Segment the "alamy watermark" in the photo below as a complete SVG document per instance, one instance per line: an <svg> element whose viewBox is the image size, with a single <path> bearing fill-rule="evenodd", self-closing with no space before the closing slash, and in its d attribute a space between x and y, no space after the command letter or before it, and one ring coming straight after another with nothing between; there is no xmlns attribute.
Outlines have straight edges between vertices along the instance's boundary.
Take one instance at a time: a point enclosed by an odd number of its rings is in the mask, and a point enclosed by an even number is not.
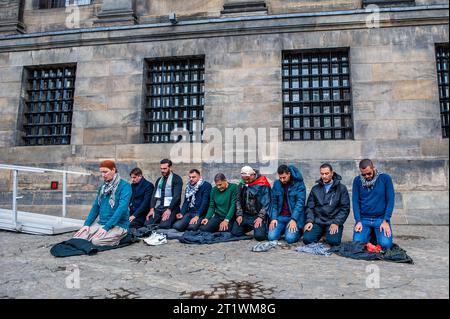
<svg viewBox="0 0 450 319"><path fill-rule="evenodd" d="M366 12L369 13L367 17L366 18L366 24L367 28L380 28L380 8L376 5L372 5L374 4L367 6L365 9Z"/></svg>
<svg viewBox="0 0 450 319"><path fill-rule="evenodd" d="M69 274L65 279L65 284L67 289L80 289L81 285L80 284L80 270L78 266L76 265L72 265L69 267L67 267L66 272L69 272Z"/></svg>
<svg viewBox="0 0 450 319"><path fill-rule="evenodd" d="M370 274L366 277L366 288L371 289L379 289L380 287L380 269L377 265L371 264L373 265L368 265L366 268L366 273Z"/></svg>
<svg viewBox="0 0 450 319"><path fill-rule="evenodd" d="M199 142L188 143L190 134L187 130L180 128L171 132L171 140L180 140L171 147L170 152L170 158L175 163L213 163L220 164L225 163L234 164L257 163L261 166L254 168L259 170L263 174L270 174L275 173L278 167L279 139L279 128L225 128L221 130L217 128L205 128L202 137L201 132L197 131L193 133L196 137L194 140ZM201 127L201 123L196 123L195 127ZM200 142L203 138L204 142Z"/></svg>

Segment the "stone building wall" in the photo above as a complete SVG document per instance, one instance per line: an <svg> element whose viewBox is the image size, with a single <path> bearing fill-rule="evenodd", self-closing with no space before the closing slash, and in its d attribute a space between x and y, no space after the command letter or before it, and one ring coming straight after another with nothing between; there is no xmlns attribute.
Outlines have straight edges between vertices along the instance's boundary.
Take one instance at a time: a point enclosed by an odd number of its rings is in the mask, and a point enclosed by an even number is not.
<svg viewBox="0 0 450 319"><path fill-rule="evenodd" d="M225 15L221 14L225 3L265 2L263 1L231 0L210 0L206 1L200 0L134 0L134 6L137 23L146 24L146 23L167 22L169 13L175 12L180 19L190 20L212 18L219 18ZM313 0L266 0L265 3L267 10L266 14L272 15L294 13L323 12L345 10L353 10L363 8L363 0L323 0L319 1ZM25 5L24 18L27 33L63 30L67 28L66 21L71 21L74 14L72 10L64 8L45 9L37 10L37 0L23 0ZM87 5L79 6L80 28L88 28L94 26L97 19L97 15L102 11L102 6L103 0L91 0L91 5ZM415 0L416 6L420 6L440 4L448 4L449 0ZM10 6L10 3L18 3L18 0L12 1L5 1L0 7L5 7L7 2ZM246 15L251 14L247 11Z"/></svg>
<svg viewBox="0 0 450 319"><path fill-rule="evenodd" d="M382 28L367 29L365 13L301 16L259 20L245 19L195 24L161 25L79 32L46 34L32 37L0 38L0 163L6 163L96 172L99 160L111 157L118 162L121 175L125 177L133 166L140 166L152 182L158 175L159 160L169 156L172 144L143 144L142 127L143 88L145 59L197 55L205 57L205 128L215 128L223 132L227 128L278 128L279 153L273 160L297 164L302 171L309 191L318 177L318 166L325 161L330 162L343 177L345 183L350 189L352 179L358 173L357 164L361 158L373 158L380 169L392 175L397 193L394 223L433 224L448 224L449 139L442 139L438 88L436 74L435 44L448 42L448 10L439 7L381 13ZM281 67L283 50L349 48L354 128L354 139L339 141L282 141L282 112ZM29 147L17 145L18 123L24 66L59 64L75 63L77 67L71 145ZM58 177L21 175L20 186L26 196L21 202L26 209L56 213L60 194L48 191L49 181ZM100 179L97 173L90 177L69 177L69 187L74 196L69 200L71 216L85 217ZM198 152L194 152L193 163L174 164L176 172L184 176L191 167L201 168L209 181L220 170L236 182L242 163L207 163L198 159ZM223 158L241 152L245 155L245 162L255 158L255 154L247 151L243 136L239 136L236 145L224 144ZM0 205L5 206L10 198L11 180L9 173L0 172ZM286 4L285 10L296 1L267 1L271 10L278 4ZM325 1L336 3L348 3L356 1ZM267 175L273 181L276 176L272 173ZM160 12L167 10L160 2Z"/></svg>

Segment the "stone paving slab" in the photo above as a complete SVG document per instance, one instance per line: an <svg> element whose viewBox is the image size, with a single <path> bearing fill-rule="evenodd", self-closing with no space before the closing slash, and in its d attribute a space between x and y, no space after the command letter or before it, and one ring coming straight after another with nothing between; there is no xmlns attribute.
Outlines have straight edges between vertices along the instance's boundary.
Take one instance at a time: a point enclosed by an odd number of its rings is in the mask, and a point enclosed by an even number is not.
<svg viewBox="0 0 450 319"><path fill-rule="evenodd" d="M103 252L93 256L80 256L58 259L50 255L49 250L53 244L69 239L71 234L52 236L38 236L0 231L0 298L43 298L47 299L62 298L162 299L169 298L181 299L186 298L283 298L294 299L317 298L449 298L449 226L394 226L396 241L415 261L415 265L390 263L380 261L370 262L347 259L334 255L327 257L298 253L293 250L298 246L284 244L268 252L256 253L249 251L256 241L246 241L208 245L186 245L174 240L163 246L150 247L141 242L124 248ZM375 266L380 275L380 288L367 287L366 281ZM76 287L66 278L80 270L80 288ZM351 230L348 226L344 235L344 240L351 240Z"/></svg>

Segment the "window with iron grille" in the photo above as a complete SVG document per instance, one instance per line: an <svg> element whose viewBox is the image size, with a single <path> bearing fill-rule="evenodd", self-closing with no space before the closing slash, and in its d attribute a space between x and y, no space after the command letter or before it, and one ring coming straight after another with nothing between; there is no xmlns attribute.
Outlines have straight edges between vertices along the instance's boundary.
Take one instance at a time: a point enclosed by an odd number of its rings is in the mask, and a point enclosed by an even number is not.
<svg viewBox="0 0 450 319"><path fill-rule="evenodd" d="M91 0L39 0L39 9L61 8L63 8L70 5L87 5L91 4Z"/></svg>
<svg viewBox="0 0 450 319"><path fill-rule="evenodd" d="M442 133L444 138L449 138L449 79L449 43L445 44L441 44L436 46L436 50L437 72L439 89L440 101L441 118L442 126Z"/></svg>
<svg viewBox="0 0 450 319"><path fill-rule="evenodd" d="M147 143L163 143L178 142L179 138L176 139L171 136L171 132L176 129L189 132L189 136L183 136L181 140L193 142L201 142L201 138L203 131L204 105L205 104L204 93L204 57L190 57L186 58L178 58L151 60L147 60L146 100L144 126L144 141Z"/></svg>
<svg viewBox="0 0 450 319"><path fill-rule="evenodd" d="M73 103L74 102L75 76L76 69L75 65L59 65L61 66L38 67L25 68L25 84L26 88L23 104L22 133L22 145L61 145L70 144Z"/></svg>
<svg viewBox="0 0 450 319"><path fill-rule="evenodd" d="M283 140L287 141L296 140L330 140L353 139L353 125L348 50L311 51L291 51L283 52L282 69L283 117Z"/></svg>

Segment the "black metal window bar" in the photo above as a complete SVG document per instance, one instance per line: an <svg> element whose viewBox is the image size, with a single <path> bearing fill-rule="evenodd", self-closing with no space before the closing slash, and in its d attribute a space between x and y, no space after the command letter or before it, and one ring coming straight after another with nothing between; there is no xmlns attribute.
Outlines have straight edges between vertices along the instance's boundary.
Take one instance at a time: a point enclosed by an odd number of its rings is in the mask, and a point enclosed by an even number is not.
<svg viewBox="0 0 450 319"><path fill-rule="evenodd" d="M146 94L146 99L144 127L144 141L147 143L173 143L181 140L192 142L201 142L203 131L204 110L205 100L204 96L205 86L205 80L204 57L194 57L192 58L184 58L157 60L147 60L147 67ZM190 133L182 136L171 136L171 132L175 130L183 130Z"/></svg>
<svg viewBox="0 0 450 319"><path fill-rule="evenodd" d="M330 140L353 139L353 127L351 93L349 60L348 55L348 50L332 50L330 51L289 51L283 53L282 68L283 116L283 140L287 141L296 140Z"/></svg>
<svg viewBox="0 0 450 319"><path fill-rule="evenodd" d="M440 100L441 120L442 124L442 134L443 138L449 138L449 79L449 44L436 45L436 51L437 71L438 81Z"/></svg>
<svg viewBox="0 0 450 319"><path fill-rule="evenodd" d="M23 141L25 145L63 145L70 144L73 104L74 100L75 78L76 66L56 66L41 68L27 68L28 77L26 81L27 89L24 103L23 136Z"/></svg>

